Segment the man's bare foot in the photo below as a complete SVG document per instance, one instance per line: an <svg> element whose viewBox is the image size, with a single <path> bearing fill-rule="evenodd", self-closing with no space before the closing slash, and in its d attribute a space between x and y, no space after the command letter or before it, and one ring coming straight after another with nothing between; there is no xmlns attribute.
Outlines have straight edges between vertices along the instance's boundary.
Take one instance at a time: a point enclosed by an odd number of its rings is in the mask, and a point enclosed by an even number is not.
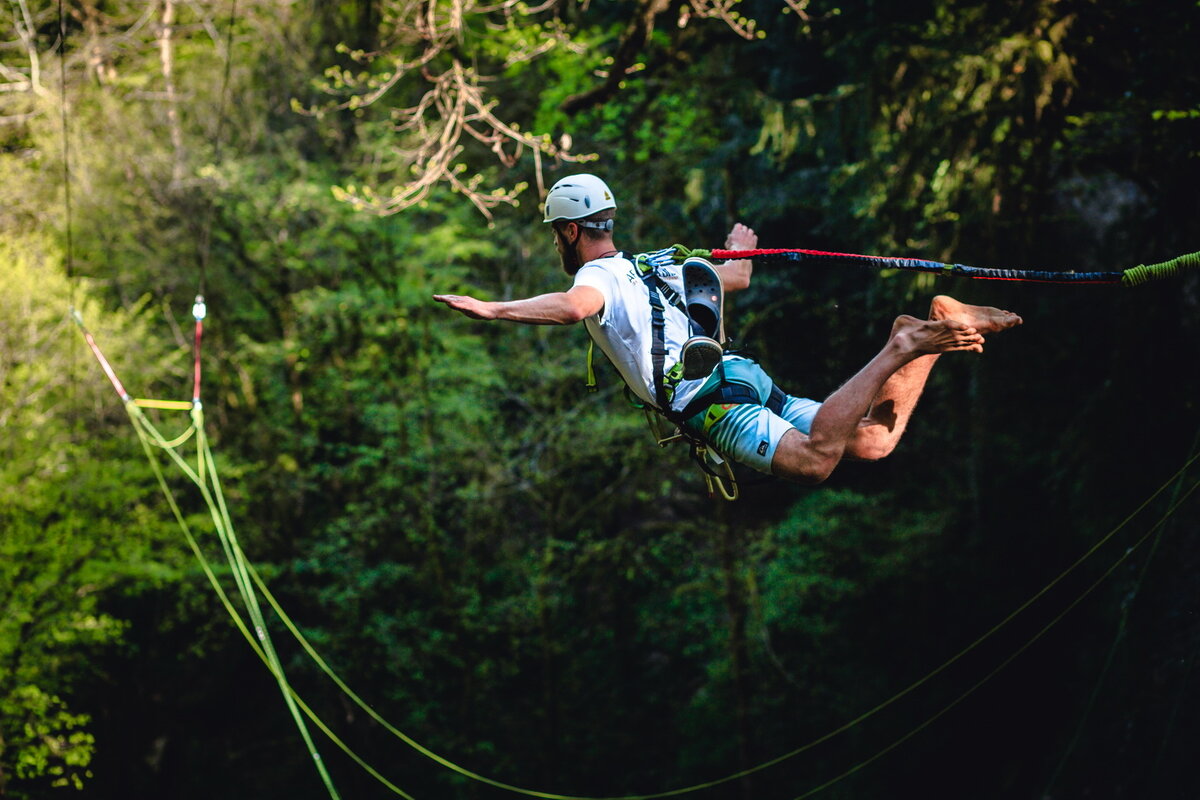
<svg viewBox="0 0 1200 800"><path fill-rule="evenodd" d="M929 317L930 320L956 320L974 328L979 334L992 334L1022 324L1022 318L1015 313L991 307L964 304L946 295L939 295L932 300Z"/></svg>
<svg viewBox="0 0 1200 800"><path fill-rule="evenodd" d="M961 351L983 353L984 336L974 327L956 319L934 320L923 321L907 315L903 315L895 319L890 341L902 354L914 357L922 355Z"/></svg>
<svg viewBox="0 0 1200 800"><path fill-rule="evenodd" d="M757 248L758 240L757 234L750 228L740 222L735 224L726 239L725 244L726 249L733 250L752 250Z"/></svg>

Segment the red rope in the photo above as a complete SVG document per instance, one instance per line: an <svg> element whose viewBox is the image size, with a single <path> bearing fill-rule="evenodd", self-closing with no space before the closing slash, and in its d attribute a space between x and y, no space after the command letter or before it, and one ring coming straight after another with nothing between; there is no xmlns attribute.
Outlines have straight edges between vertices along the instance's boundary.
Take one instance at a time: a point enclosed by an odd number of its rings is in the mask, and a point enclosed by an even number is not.
<svg viewBox="0 0 1200 800"><path fill-rule="evenodd" d="M129 401L130 397L107 360L96 343L92 335L83 324L76 313L75 320L82 332L89 347L100 364L103 370L121 399L125 402Z"/></svg>
<svg viewBox="0 0 1200 800"><path fill-rule="evenodd" d="M199 402L201 387L201 340L203 328L203 322L197 318L195 325L194 346L194 379L193 402Z"/></svg>
<svg viewBox="0 0 1200 800"><path fill-rule="evenodd" d="M731 260L751 258L759 256L795 253L818 256L828 256L867 259L889 260L888 257L800 249L769 249L735 250L715 249L711 251L714 260Z"/></svg>

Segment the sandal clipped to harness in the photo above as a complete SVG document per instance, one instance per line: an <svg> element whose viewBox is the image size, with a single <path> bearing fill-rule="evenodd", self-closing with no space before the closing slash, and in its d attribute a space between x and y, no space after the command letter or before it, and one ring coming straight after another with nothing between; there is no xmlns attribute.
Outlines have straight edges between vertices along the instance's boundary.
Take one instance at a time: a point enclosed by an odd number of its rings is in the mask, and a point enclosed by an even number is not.
<svg viewBox="0 0 1200 800"><path fill-rule="evenodd" d="M695 380L707 377L721 362L723 354L724 331L723 326L723 289L720 277L710 262L695 256L685 260L682 266L682 276L684 287L684 300L686 311L692 322L692 335L682 347L683 377L688 380Z"/></svg>

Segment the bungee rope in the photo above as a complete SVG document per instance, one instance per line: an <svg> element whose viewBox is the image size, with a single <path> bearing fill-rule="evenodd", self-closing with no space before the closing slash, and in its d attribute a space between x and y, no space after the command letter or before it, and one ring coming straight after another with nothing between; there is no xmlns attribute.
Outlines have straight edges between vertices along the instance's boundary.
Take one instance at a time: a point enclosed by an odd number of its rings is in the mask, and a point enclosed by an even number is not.
<svg viewBox="0 0 1200 800"><path fill-rule="evenodd" d="M750 259L758 261L784 261L821 264L844 263L881 269L896 269L972 279L1010 281L1049 284L1104 285L1133 287L1157 280L1176 278L1186 271L1200 269L1200 251L1187 254L1156 264L1140 265L1120 271L1088 272L985 268L920 259L866 255L799 249L752 249L742 250L720 249L692 249L676 243L676 259L681 261L689 257L708 258L719 261Z"/></svg>

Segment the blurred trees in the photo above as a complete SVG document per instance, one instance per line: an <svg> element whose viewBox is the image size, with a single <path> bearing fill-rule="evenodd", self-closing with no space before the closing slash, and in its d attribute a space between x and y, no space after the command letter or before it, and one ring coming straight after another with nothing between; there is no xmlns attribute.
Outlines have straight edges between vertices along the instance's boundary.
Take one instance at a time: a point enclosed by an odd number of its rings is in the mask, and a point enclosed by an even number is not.
<svg viewBox="0 0 1200 800"><path fill-rule="evenodd" d="M758 229L763 246L813 246L1007 266L1118 269L1196 249L1200 76L1187 59L1200 14L1191 0L1144 11L1125 1L914 4L625 0L607 3L245 2L67 3L64 43L52 3L20 0L7 9L0 60L0 168L5 188L0 303L0 473L0 792L34 797L60 782L97 796L319 795L321 789L268 677L233 634L181 546L112 396L65 314L79 305L133 393L177 398L187 382L185 313L197 291L208 298L204 403L242 541L294 617L349 683L404 730L465 766L514 783L590 795L654 791L721 776L777 756L861 714L950 657L1044 585L1162 483L1195 450L1197 278L1129 292L936 282L931 277L757 269L753 288L731 300L733 331L789 390L826 395L875 350L896 312L919 313L933 291L1014 308L1027 319L976 361L943 359L900 452L881 465L846 465L816 491L761 482L734 506L710 503L683 452L656 449L605 366L599 395L582 392L584 332L471 324L428 301L437 290L516 298L565 287L535 205L547 183L578 168L602 173L618 193L622 246L718 245L736 218ZM1072 796L1108 786L1180 797L1196 784L1182 767L1196 708L1185 687L1196 654L1194 505L1185 505L1148 560L1132 563L983 690L830 796ZM793 797L890 745L985 675L1101 573L1096 564L997 641L847 736L710 796ZM296 687L355 748L416 797L495 797L433 767L348 707L295 647L283 647ZM57 70L64 57L72 208L68 250ZM346 796L382 796L382 790L328 747L335 780ZM1119 620L1124 644L1098 683ZM1112 564L1132 532L1097 557Z"/></svg>

